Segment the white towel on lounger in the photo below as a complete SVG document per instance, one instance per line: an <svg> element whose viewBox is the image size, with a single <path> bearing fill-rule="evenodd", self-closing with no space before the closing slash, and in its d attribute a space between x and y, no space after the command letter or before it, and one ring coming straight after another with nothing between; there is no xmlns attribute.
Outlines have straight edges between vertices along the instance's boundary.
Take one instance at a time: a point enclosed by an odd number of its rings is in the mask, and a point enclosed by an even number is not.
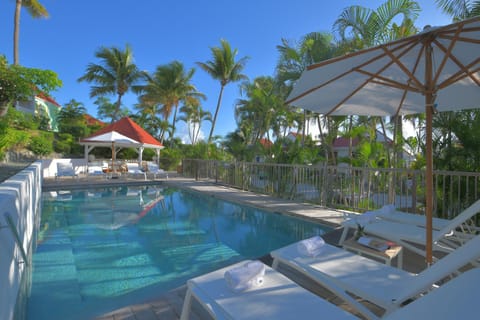
<svg viewBox="0 0 480 320"><path fill-rule="evenodd" d="M302 255L311 257L315 257L320 254L320 253L325 242L320 236L316 236L309 238L298 242L297 247L298 250Z"/></svg>
<svg viewBox="0 0 480 320"><path fill-rule="evenodd" d="M265 266L262 262L258 261L250 261L240 266L230 269L225 272L224 277L228 286L232 291L237 293L255 287L259 286L263 284L265 271Z"/></svg>

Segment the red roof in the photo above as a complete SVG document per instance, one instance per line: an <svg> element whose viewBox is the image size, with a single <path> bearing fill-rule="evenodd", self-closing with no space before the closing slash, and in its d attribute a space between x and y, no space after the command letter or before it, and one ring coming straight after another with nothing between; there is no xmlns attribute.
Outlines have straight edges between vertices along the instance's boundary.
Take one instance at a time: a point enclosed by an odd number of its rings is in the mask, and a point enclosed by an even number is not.
<svg viewBox="0 0 480 320"><path fill-rule="evenodd" d="M137 141L144 144L148 144L158 146L164 146L147 132L132 120L128 117L124 117L118 121L111 124L101 129L93 134L89 137L83 140L88 140L89 138L113 131L115 131L121 134Z"/></svg>
<svg viewBox="0 0 480 320"><path fill-rule="evenodd" d="M88 114L85 114L84 117L87 124L88 125L97 125L102 126L106 124L102 121L95 118Z"/></svg>
<svg viewBox="0 0 480 320"><path fill-rule="evenodd" d="M42 99L58 107L61 107L55 100L44 93L43 92L39 92L37 95L37 97Z"/></svg>
<svg viewBox="0 0 480 320"><path fill-rule="evenodd" d="M274 144L271 141L265 138L261 138L260 140L259 138L259 142L263 147L268 148L272 146Z"/></svg>

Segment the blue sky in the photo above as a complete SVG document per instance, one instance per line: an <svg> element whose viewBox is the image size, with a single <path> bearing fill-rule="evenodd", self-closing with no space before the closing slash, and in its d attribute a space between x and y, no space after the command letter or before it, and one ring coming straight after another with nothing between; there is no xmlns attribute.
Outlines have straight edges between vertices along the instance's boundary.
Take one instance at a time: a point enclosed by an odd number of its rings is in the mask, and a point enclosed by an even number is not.
<svg viewBox="0 0 480 320"><path fill-rule="evenodd" d="M204 109L214 112L220 87L218 82L196 67L195 62L211 60L211 47L220 45L220 39L227 39L232 47L238 49L237 58L249 57L244 73L252 80L256 77L273 75L278 56L276 46L280 44L282 38L297 40L307 33L315 31L331 31L333 23L345 7L356 4L375 9L384 1L377 0L362 1L346 0L327 1L313 0L245 0L241 1L215 0L184 1L180 0L88 0L80 1L40 0L50 13L49 19L32 19L26 11L22 10L20 33L20 62L23 66L54 70L63 82L63 87L51 95L62 105L72 99L82 102L92 116L97 116L97 109L89 95L90 85L84 82L78 84L77 79L83 75L88 64L100 62L93 55L100 46L124 48L127 43L132 47L136 63L140 69L152 72L158 66L177 60L183 63L186 69L196 68L193 84L208 97L203 103ZM236 83L226 87L214 134L224 135L236 128L233 112L236 100L241 97ZM3 1L0 10L0 53L6 55L9 62L13 62L13 17L15 0ZM415 24L420 27L428 24L436 26L450 23L450 18L442 14L432 0L420 0L422 11ZM127 95L123 103L130 108L137 102L136 95ZM178 135L186 134L184 126L179 124ZM208 123L203 125L202 131L208 134L210 127Z"/></svg>

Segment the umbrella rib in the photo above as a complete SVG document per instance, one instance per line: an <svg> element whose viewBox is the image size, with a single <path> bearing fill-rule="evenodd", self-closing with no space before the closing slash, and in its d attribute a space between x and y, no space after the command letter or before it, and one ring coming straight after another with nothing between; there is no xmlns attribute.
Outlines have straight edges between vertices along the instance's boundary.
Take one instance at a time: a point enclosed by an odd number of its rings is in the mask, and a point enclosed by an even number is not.
<svg viewBox="0 0 480 320"><path fill-rule="evenodd" d="M333 108L325 115L330 116L334 112L344 103L349 100L349 99L366 85L374 79L378 77L380 72L382 72L390 66L396 61L393 57L390 57L393 59L374 74L370 73L370 77L366 80L365 80L363 84L359 86L353 91L343 99ZM369 73L360 69L364 66L369 64L380 57L386 56L385 54L390 55L391 53L389 50L382 46L382 48L385 53L377 56L377 58L372 59L353 69L349 72L355 71L356 72L363 73L368 75ZM410 51L414 44L414 43L402 52L400 53L399 58L405 54ZM395 51L406 46L407 45L403 45L396 48L395 47Z"/></svg>
<svg viewBox="0 0 480 320"><path fill-rule="evenodd" d="M295 101L341 78L353 72L358 72L363 67L370 64L375 61L386 56L385 51L389 51L383 46L379 46L371 49L372 50L366 49L367 52L372 51L380 49L383 49L384 52L377 55L368 60L356 67L344 72L321 84L313 87L290 99L285 102L286 104L290 104ZM309 71L319 67L324 66L329 64L343 59L347 57L355 56L355 54L348 54L350 55L343 56L337 59L333 58L328 60L323 63L318 63L310 66L306 68ZM401 44L390 51L396 51L402 49L407 46L409 47L403 52L398 56L403 56L415 46L416 42L413 40ZM392 63L387 64L389 67ZM332 112L337 108L335 108L330 112ZM382 67L382 72L384 69Z"/></svg>
<svg viewBox="0 0 480 320"><path fill-rule="evenodd" d="M417 86L421 88L423 86L421 82L415 76L399 59L401 57L413 48L417 43L413 43L409 48L397 57L393 55L393 53L385 47L383 47L383 48L387 54L392 60L396 64L400 67L403 72L407 75L409 79L415 82ZM415 65L415 70L418 63L418 59Z"/></svg>
<svg viewBox="0 0 480 320"><path fill-rule="evenodd" d="M444 46L435 39L427 44L431 45L433 43L432 42L436 44L439 49L444 52L444 55L441 63L436 72L436 74L434 78L433 77L433 81L434 87L437 83L440 75L445 66L448 59L449 57L455 63L462 69L464 68L463 67L460 63L452 54L452 50L456 43L458 39L458 37L464 26L463 24L459 24L457 29L449 44L448 49L445 50Z"/></svg>
<svg viewBox="0 0 480 320"><path fill-rule="evenodd" d="M448 78L437 86L437 90L444 88L457 81L463 78L468 77L475 83L480 86L480 81L473 75L478 71L469 71L469 69L480 61L480 57L476 59L467 65L462 64L455 56L451 54L452 45L450 45L448 50L440 43L437 41L435 41L436 46L445 53L441 66L439 69L435 78L435 83L437 83L440 72L445 64L447 59L449 58L458 66L460 70ZM452 42L454 45L454 40Z"/></svg>
<svg viewBox="0 0 480 320"><path fill-rule="evenodd" d="M456 41L463 42L474 44L480 44L480 39L474 39L466 37L461 37L459 36ZM439 36L439 38L449 40L453 40L454 37L452 36L447 36L441 35L443 36Z"/></svg>
<svg viewBox="0 0 480 320"><path fill-rule="evenodd" d="M416 87L408 85L409 84L403 84L381 76L373 74L369 72L362 70L358 70L358 72L367 75L372 76L373 81L372 79L370 82L381 85L403 90L408 91L419 93L422 91Z"/></svg>
<svg viewBox="0 0 480 320"><path fill-rule="evenodd" d="M480 81L476 76L475 78L474 74L480 72L480 67L476 67L478 68L468 71L469 68L474 65L479 63L480 59L480 58L477 58L476 60L471 63L467 65L459 71L448 78L440 84L437 86L438 90L446 87L450 85L455 82L467 77L469 77L475 83L479 86L480 86Z"/></svg>

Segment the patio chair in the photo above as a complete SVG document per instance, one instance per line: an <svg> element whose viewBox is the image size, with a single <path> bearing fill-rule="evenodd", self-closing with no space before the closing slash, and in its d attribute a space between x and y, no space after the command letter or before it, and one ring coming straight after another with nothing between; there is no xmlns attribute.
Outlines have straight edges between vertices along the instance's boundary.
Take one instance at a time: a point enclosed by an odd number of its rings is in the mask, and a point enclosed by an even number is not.
<svg viewBox="0 0 480 320"><path fill-rule="evenodd" d="M480 258L480 236L477 236L418 274L413 274L346 251L331 245L325 244L321 249L320 254L315 257L310 257L300 254L297 247L298 243L271 252L273 259L273 268L277 269L282 266L287 266L293 269L334 293L362 314L368 318L372 317L371 310L363 305L358 305L355 296L364 299L385 310L385 315L399 308L405 303L434 288L437 283L452 275L457 274L459 269Z"/></svg>
<svg viewBox="0 0 480 320"><path fill-rule="evenodd" d="M58 180L58 178L63 177L67 177L71 176L73 178L78 178L78 173L77 175L71 163L57 162L57 171L55 175L55 179Z"/></svg>
<svg viewBox="0 0 480 320"><path fill-rule="evenodd" d="M181 314L181 320L189 319L193 297L207 311L212 318L217 319L312 319L321 317L325 319L356 319L356 317L308 291L280 273L267 266L265 272L263 285L236 294L227 286L224 275L227 270L237 267L246 262L241 262L212 272L187 281L187 290Z"/></svg>
<svg viewBox="0 0 480 320"><path fill-rule="evenodd" d="M432 231L433 248L442 252L448 252L453 250L467 241L480 232L480 228L476 227L472 220L480 211L480 200L477 201L461 213L446 224L442 221L443 227L436 222ZM421 255L425 255L426 233L423 225L408 224L396 221L388 221L382 218L373 217L373 219L366 221L363 225L363 231L367 234L394 241ZM340 246L346 238L349 230L357 226L358 220L351 219L344 222L344 229L339 242ZM389 215L391 216L395 214L395 213Z"/></svg>
<svg viewBox="0 0 480 320"><path fill-rule="evenodd" d="M127 174L134 177L139 175L143 176L145 181L147 180L147 178L146 173L142 170L141 169L138 163L130 163L130 162L126 164L127 166Z"/></svg>
<svg viewBox="0 0 480 320"><path fill-rule="evenodd" d="M356 227L356 222L360 220L374 220L378 219L383 220L425 227L426 223L425 215L404 212L396 210L393 205L388 205L376 210L366 212L362 214L356 214L344 223L345 226L352 227ZM434 230L440 230L447 226L451 220L447 219L432 217L432 225Z"/></svg>
<svg viewBox="0 0 480 320"><path fill-rule="evenodd" d="M106 173L104 171L104 167L99 165L88 165L87 170L87 176L89 177L93 177L97 176L98 177L102 177L106 179L107 177ZM108 168L108 165L107 166Z"/></svg>
<svg viewBox="0 0 480 320"><path fill-rule="evenodd" d="M263 285L240 293L234 293L225 285L224 274L227 270L245 262L242 262L192 279L187 282L187 290L181 314L181 320L188 320L193 299L196 299L212 318L217 319L336 319L357 319L357 317L313 294L273 269L266 267L265 280ZM469 270L425 295L381 318L382 320L431 319L443 320L450 319L472 319L476 317L478 312L475 307L480 293L480 268ZM370 319L379 319L377 315L372 314Z"/></svg>
<svg viewBox="0 0 480 320"><path fill-rule="evenodd" d="M477 285L480 283L480 268L475 268L465 272L456 278L451 280L443 285L439 288L425 295L420 298L388 315L385 320L425 319L434 319L438 320L449 319L473 319L479 316L476 306L480 292L480 286Z"/></svg>
<svg viewBox="0 0 480 320"><path fill-rule="evenodd" d="M157 175L164 175L168 180L168 173L167 173L162 169L159 168L157 164L152 163L148 163L147 166L147 174L153 174L153 178L156 179Z"/></svg>

